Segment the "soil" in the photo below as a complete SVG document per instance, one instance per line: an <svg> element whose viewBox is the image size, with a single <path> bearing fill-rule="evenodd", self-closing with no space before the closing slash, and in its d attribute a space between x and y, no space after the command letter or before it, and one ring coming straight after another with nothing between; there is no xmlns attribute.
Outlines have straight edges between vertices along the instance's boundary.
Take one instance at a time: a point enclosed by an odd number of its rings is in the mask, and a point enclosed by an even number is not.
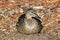
<svg viewBox="0 0 60 40"><path fill-rule="evenodd" d="M58 0L0 0L0 40L60 40L60 1ZM16 23L18 22L18 18L23 14L27 12L27 10L25 9L36 7L37 6L38 7L42 6L42 9L34 9L36 10L38 15L41 17L42 25L44 26L41 32L42 33L36 34L32 34L28 35L19 33L16 28Z"/></svg>

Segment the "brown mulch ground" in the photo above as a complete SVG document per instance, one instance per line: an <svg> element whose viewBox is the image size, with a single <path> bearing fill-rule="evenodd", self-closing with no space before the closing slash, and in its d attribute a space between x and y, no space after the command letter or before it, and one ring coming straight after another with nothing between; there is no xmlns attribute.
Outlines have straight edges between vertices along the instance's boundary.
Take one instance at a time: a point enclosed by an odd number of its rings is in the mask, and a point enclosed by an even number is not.
<svg viewBox="0 0 60 40"><path fill-rule="evenodd" d="M0 0L0 40L60 40L60 0ZM41 10L35 10L37 11L39 16L41 16L42 19L41 20L44 27L41 32L40 34L34 34L28 35L22 34L17 32L16 28L16 24L19 17L20 16L24 13L23 12L25 12L25 10L23 11L24 10L20 7L22 6L28 8L37 6L41 6L45 7Z"/></svg>

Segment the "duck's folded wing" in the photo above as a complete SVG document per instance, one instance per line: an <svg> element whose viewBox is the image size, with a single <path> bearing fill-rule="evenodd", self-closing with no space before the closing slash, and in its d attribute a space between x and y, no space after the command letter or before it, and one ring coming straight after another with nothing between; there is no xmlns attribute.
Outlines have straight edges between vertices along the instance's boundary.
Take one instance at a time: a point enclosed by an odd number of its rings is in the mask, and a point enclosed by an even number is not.
<svg viewBox="0 0 60 40"><path fill-rule="evenodd" d="M18 22L17 22L16 26L19 26L20 25L21 27L24 22L25 16L25 14L24 14L22 15L18 18Z"/></svg>
<svg viewBox="0 0 60 40"><path fill-rule="evenodd" d="M43 26L41 21L38 19L34 17L33 18L38 22L39 28L40 26L40 32L44 26Z"/></svg>

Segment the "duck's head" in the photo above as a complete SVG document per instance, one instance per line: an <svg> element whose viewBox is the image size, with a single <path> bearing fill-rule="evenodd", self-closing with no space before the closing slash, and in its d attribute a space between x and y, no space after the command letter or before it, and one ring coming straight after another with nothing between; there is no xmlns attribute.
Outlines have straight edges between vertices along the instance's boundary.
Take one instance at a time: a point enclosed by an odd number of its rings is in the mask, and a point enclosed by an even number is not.
<svg viewBox="0 0 60 40"><path fill-rule="evenodd" d="M29 19L33 17L37 18L38 19L42 19L35 13L37 13L36 10L32 9L34 8L29 8L27 11L26 15L27 19Z"/></svg>

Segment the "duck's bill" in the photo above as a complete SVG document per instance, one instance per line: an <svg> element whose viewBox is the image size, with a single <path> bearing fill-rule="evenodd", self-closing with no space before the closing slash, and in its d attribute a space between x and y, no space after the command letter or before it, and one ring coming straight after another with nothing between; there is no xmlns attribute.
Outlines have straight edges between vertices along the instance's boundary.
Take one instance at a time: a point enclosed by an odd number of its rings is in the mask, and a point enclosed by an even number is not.
<svg viewBox="0 0 60 40"><path fill-rule="evenodd" d="M42 18L38 16L38 15L36 16L35 17L35 18L40 19Z"/></svg>
<svg viewBox="0 0 60 40"><path fill-rule="evenodd" d="M34 17L31 18L35 18L39 20L40 19L42 18L37 15Z"/></svg>

